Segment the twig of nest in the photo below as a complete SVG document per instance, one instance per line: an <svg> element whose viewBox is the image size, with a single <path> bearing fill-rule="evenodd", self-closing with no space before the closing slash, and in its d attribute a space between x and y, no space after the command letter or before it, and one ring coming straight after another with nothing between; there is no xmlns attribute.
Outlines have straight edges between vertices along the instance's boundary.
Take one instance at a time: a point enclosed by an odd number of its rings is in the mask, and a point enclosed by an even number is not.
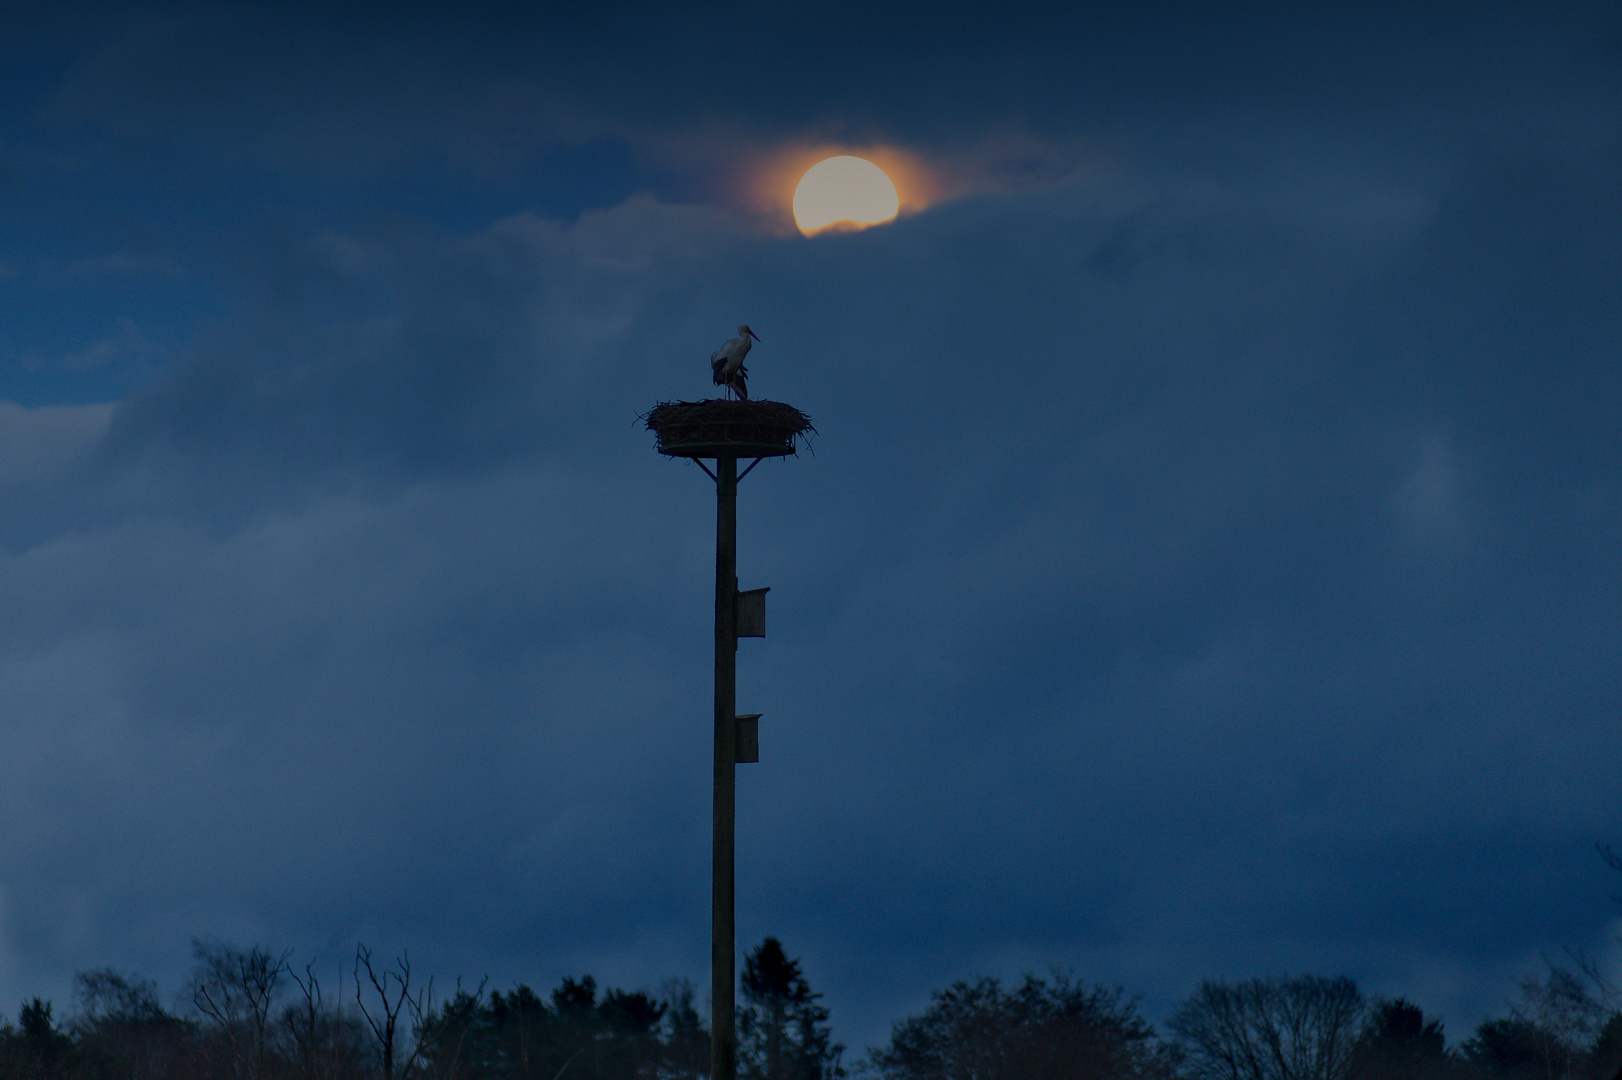
<svg viewBox="0 0 1622 1080"><path fill-rule="evenodd" d="M796 408L780 402L715 399L697 402L664 402L639 418L655 436L658 451L675 456L707 457L736 452L736 456L772 456L796 453L799 442L809 447L809 437L817 433L810 417Z"/></svg>

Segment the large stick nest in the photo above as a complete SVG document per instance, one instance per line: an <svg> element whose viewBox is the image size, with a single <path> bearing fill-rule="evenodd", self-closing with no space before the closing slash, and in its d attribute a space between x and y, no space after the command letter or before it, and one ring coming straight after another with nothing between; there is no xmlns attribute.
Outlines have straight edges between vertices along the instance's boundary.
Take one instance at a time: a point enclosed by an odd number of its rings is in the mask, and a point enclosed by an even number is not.
<svg viewBox="0 0 1622 1080"><path fill-rule="evenodd" d="M738 456L747 457L795 454L800 443L810 446L809 440L816 432L810 417L794 407L778 402L713 399L697 402L663 402L639 418L655 433L657 449L664 454L692 457Z"/></svg>

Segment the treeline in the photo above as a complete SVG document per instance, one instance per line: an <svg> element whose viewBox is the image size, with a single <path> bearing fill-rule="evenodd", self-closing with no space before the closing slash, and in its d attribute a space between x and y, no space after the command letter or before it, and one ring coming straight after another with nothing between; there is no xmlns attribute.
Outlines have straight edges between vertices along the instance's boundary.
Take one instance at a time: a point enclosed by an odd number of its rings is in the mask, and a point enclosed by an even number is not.
<svg viewBox="0 0 1622 1080"><path fill-rule="evenodd" d="M656 993L598 988L593 977L567 978L544 998L525 985L487 993L485 984L439 988L417 975L405 954L385 964L361 945L352 961L353 980L342 991L321 981L313 965L294 967L290 955L217 942L196 942L192 975L171 1010L162 1003L153 982L107 969L76 974L74 1015L59 1022L51 1003L36 998L20 1007L16 1024L0 1021L0 1080L567 1080L685 1080L709 1074L709 1035L687 980L670 980ZM745 958L739 1023L739 1076L834 1080L843 1048L832 1043L827 1012L777 940L768 938Z"/></svg>
<svg viewBox="0 0 1622 1080"><path fill-rule="evenodd" d="M1622 1013L1597 970L1552 967L1545 978L1523 983L1520 1000L1452 1046L1438 1021L1405 999L1366 999L1351 979L1308 976L1202 983L1156 1032L1122 990L1082 984L1066 975L1028 976L1011 988L992 978L958 982L934 993L922 1014L895 1023L888 1043L847 1067L818 995L778 941L769 937L746 956L740 981L738 1074L742 1080L1133 1080L1622 1080ZM161 1003L153 983L105 969L77 975L73 1015L59 1021L51 1003L34 999L0 1027L0 1080L687 1080L708 1074L708 1034L689 981L672 980L656 991L599 990L591 976L569 977L544 997L521 984L505 992L420 980L404 954L386 965L361 946L341 996L283 953L198 942L192 976L171 1009Z"/></svg>
<svg viewBox="0 0 1622 1080"><path fill-rule="evenodd" d="M881 1080L1301 1080L1622 1080L1622 1014L1604 1004L1614 996L1595 970L1584 977L1553 967L1545 980L1524 982L1521 1000L1503 1017L1487 1020L1461 1045L1448 1046L1441 1023L1404 998L1367 1000L1350 978L1286 977L1230 982L1206 981L1172 1013L1160 1037L1119 990L1082 986L1061 975L1045 980L1029 976L1012 990L991 979L959 983L936 993L924 1014L895 1024L888 1045L870 1052L862 1067Z"/></svg>

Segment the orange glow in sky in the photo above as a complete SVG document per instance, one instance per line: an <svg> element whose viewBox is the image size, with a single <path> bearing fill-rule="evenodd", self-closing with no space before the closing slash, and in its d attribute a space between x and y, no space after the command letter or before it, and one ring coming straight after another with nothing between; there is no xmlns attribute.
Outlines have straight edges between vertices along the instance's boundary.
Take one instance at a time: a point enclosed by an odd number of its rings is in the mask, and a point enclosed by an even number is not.
<svg viewBox="0 0 1622 1080"><path fill-rule="evenodd" d="M776 153L755 172L750 199L759 209L778 219L782 227L806 234L864 228L921 210L935 200L938 186L929 170L915 156L893 148L868 146L851 147L825 143ZM849 200L869 198L865 209ZM876 181L887 181L890 190L883 192ZM845 159L838 165L828 165L829 159ZM809 190L803 187L809 175L813 182ZM852 158L867 164L856 166Z"/></svg>

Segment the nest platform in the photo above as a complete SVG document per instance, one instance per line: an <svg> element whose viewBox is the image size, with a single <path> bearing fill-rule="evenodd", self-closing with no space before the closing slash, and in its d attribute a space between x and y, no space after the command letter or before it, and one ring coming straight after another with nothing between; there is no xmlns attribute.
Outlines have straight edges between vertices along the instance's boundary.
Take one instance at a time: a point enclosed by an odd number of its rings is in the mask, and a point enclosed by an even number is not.
<svg viewBox="0 0 1622 1080"><path fill-rule="evenodd" d="M809 416L781 402L714 399L697 402L663 402L642 417L648 430L655 433L657 450L664 455L694 458L762 458L797 454L798 446L816 432Z"/></svg>

